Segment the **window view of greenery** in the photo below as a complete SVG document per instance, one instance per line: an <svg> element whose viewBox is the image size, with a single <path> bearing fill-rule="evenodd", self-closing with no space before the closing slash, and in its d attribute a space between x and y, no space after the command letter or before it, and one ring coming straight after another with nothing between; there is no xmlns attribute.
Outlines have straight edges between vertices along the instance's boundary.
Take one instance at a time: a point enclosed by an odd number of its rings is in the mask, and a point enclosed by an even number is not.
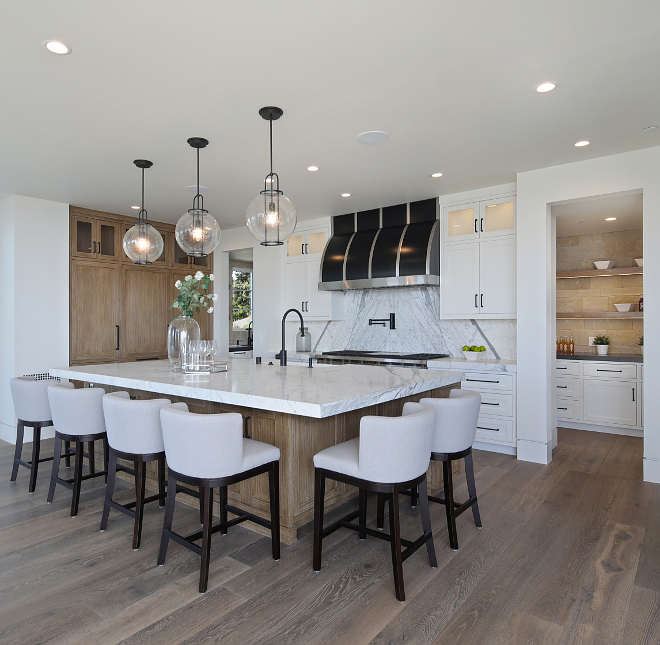
<svg viewBox="0 0 660 645"><path fill-rule="evenodd" d="M242 271L234 269L232 272L232 317L234 329L243 329L247 328L252 319L252 273L248 271Z"/></svg>

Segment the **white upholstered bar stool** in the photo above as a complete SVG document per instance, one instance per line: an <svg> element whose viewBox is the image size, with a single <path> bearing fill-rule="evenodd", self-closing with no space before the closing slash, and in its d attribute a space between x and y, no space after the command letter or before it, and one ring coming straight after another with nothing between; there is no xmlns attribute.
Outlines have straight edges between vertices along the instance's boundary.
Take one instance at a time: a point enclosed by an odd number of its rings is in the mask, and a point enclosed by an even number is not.
<svg viewBox="0 0 660 645"><path fill-rule="evenodd" d="M450 544L452 550L458 550L456 518L471 506L475 523L478 528L482 527L478 506L472 454L472 448L475 438L481 402L481 396L478 392L460 389L452 389L449 394L449 398L423 398L420 402L434 407L437 413L436 428L432 445L431 460L443 461L444 498L429 496L429 500L445 505ZM464 458L469 499L462 503L454 501L452 470L452 461Z"/></svg>
<svg viewBox="0 0 660 645"><path fill-rule="evenodd" d="M165 505L165 456L160 419L160 410L172 402L166 399L131 400L127 392L107 393L103 398L103 406L109 451L106 492L100 530L104 531L107 527L110 510L114 509L134 518L133 549L136 550L140 547L144 504L158 500L161 507ZM136 501L125 504L120 504L112 500L117 470L122 470L135 476ZM158 461L158 494L145 498L147 465L149 461ZM117 464L117 458L133 462L133 470Z"/></svg>
<svg viewBox="0 0 660 645"><path fill-rule="evenodd" d="M416 403L406 402L401 417L388 417L366 416L360 420L360 437L328 448L314 455L315 477L313 569L319 571L321 567L322 539L341 527L357 530L363 541L367 535L390 541L396 598L404 602L405 596L402 563L425 543L431 567L437 566L433 542L427 495L426 475L429 465L436 414L434 408ZM323 513L326 478L359 487L359 508L328 527L323 528ZM401 538L399 518L399 492L419 485L420 502L423 534L413 542ZM389 499L390 535L366 528L367 504L367 493L370 489ZM359 517L358 526L349 522Z"/></svg>
<svg viewBox="0 0 660 645"><path fill-rule="evenodd" d="M247 519L271 530L272 558L279 561L280 555L279 479L280 448L265 443L243 438L243 416L237 413L215 414L190 414L185 403L175 403L161 409L161 423L168 468L167 498L158 565L164 565L169 539L173 540L201 556L199 591L203 594L207 590L211 541L211 534L220 531L225 535L228 528ZM270 499L270 521L254 514L229 505L227 501L227 486L268 472ZM202 531L185 537L176 533L172 529L177 481L200 488L203 518ZM213 489L220 487L220 524L212 525ZM227 520L228 511L238 517ZM201 538L201 547L194 543Z"/></svg>
<svg viewBox="0 0 660 645"><path fill-rule="evenodd" d="M71 517L77 516L82 481L92 478L107 475L107 442L102 402L105 391L100 388L67 389L51 385L48 389L48 394L55 434L54 458L50 486L47 499L48 503L52 503L56 487L58 483L73 491L71 506ZM63 479L59 477L59 468L62 443L67 441L75 444L75 452L74 475L72 479ZM102 440L104 445L104 469L98 472L93 466L94 444L95 440ZM89 444L89 473L83 476L83 448L85 442Z"/></svg>
<svg viewBox="0 0 660 645"><path fill-rule="evenodd" d="M39 464L53 459L53 457L40 458L41 428L53 426L47 392L48 386L56 384L60 387L73 388L73 383L66 382L60 383L52 379L37 380L34 376L23 376L10 379L10 387L15 412L17 419L17 433L13 466L10 482L15 483L20 465L30 469L30 474L28 490L31 494L35 490ZM21 460L24 438L24 427L29 427L33 428L32 457L31 461Z"/></svg>

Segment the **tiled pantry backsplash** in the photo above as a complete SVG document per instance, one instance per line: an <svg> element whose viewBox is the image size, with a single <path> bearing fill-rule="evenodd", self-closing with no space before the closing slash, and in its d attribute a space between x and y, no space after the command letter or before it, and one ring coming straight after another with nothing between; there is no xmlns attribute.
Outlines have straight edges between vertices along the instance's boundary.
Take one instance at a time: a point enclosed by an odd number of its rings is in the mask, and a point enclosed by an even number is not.
<svg viewBox="0 0 660 645"><path fill-rule="evenodd" d="M606 312L616 312L615 303L638 302L643 293L643 275L631 275L557 280L557 313ZM557 271L568 271L594 268L593 260L616 260L616 267L635 266L634 258L642 258L642 230L632 230L619 232L557 238ZM620 354L642 354L638 342L643 334L643 319L557 319L557 334L574 337L576 353L595 353L595 349L588 346L589 336L608 335L611 341L610 352Z"/></svg>

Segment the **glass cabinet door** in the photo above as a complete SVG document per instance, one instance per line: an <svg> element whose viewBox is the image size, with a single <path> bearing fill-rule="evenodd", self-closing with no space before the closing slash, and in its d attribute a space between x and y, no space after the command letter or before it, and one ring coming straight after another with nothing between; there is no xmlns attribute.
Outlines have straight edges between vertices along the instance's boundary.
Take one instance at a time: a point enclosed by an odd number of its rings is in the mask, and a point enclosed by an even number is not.
<svg viewBox="0 0 660 645"><path fill-rule="evenodd" d="M97 220L96 225L96 232L95 236L96 248L96 257L100 259L111 260L119 260L119 242L118 238L119 226L119 222Z"/></svg>
<svg viewBox="0 0 660 645"><path fill-rule="evenodd" d="M479 212L479 202L464 204L453 207L447 207L443 208L444 214L444 239L446 242L455 241L462 241L479 237L479 224L478 220Z"/></svg>
<svg viewBox="0 0 660 645"><path fill-rule="evenodd" d="M188 267L190 264L190 259L186 252L182 250L175 240L173 247L173 265L179 267Z"/></svg>
<svg viewBox="0 0 660 645"><path fill-rule="evenodd" d="M94 241L94 221L92 218L76 216L72 221L72 255L76 257L94 257L96 248Z"/></svg>
<svg viewBox="0 0 660 645"><path fill-rule="evenodd" d="M305 247L305 252L309 260L313 256L318 256L319 258L325 249L327 238L327 230L321 230L319 231L309 232L307 241Z"/></svg>
<svg viewBox="0 0 660 645"><path fill-rule="evenodd" d="M299 234L294 236L289 237L286 241L286 255L287 259L296 258L304 258L304 234Z"/></svg>
<svg viewBox="0 0 660 645"><path fill-rule="evenodd" d="M494 237L514 234L516 229L516 201L514 197L501 199L485 201L480 203L481 208L480 217L480 238Z"/></svg>

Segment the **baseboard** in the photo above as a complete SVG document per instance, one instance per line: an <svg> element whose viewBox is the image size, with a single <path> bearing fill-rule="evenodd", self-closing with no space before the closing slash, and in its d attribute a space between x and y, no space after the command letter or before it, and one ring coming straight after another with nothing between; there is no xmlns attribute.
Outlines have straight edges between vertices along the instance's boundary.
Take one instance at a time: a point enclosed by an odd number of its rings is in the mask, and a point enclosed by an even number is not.
<svg viewBox="0 0 660 645"><path fill-rule="evenodd" d="M643 475L644 481L653 483L660 484L660 460L654 459L644 458L643 463Z"/></svg>
<svg viewBox="0 0 660 645"><path fill-rule="evenodd" d="M613 434L625 436L643 437L644 433L643 429L607 426L595 424L589 424L559 420L557 425L561 428L564 428Z"/></svg>
<svg viewBox="0 0 660 645"><path fill-rule="evenodd" d="M481 442L475 441L473 445L474 449L497 453L511 455L516 456L516 448L512 446L507 446L498 444Z"/></svg>
<svg viewBox="0 0 660 645"><path fill-rule="evenodd" d="M552 459L552 440L545 443L524 440L518 439L517 444L517 456L518 460L527 461L534 463L545 464L549 464Z"/></svg>

